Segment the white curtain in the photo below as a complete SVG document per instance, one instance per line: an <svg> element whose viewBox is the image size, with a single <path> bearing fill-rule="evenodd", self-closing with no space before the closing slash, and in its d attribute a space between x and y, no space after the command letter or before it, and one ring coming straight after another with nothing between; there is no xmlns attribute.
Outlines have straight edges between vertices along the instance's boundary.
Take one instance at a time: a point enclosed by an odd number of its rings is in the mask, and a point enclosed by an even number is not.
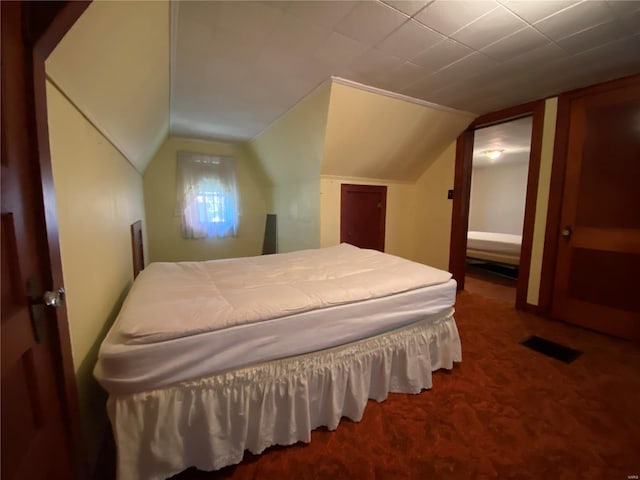
<svg viewBox="0 0 640 480"><path fill-rule="evenodd" d="M184 238L226 237L237 235L239 212L236 183L235 159L231 157L214 156L190 152L178 152L177 165L177 214L181 216L182 222L182 233Z"/></svg>

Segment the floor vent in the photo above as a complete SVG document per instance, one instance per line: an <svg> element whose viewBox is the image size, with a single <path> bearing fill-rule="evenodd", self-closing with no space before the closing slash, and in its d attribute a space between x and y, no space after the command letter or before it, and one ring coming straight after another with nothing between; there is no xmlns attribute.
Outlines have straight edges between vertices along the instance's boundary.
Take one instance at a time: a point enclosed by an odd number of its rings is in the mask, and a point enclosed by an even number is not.
<svg viewBox="0 0 640 480"><path fill-rule="evenodd" d="M566 363L571 363L580 356L582 352L543 338L535 336L531 336L519 343L533 350Z"/></svg>

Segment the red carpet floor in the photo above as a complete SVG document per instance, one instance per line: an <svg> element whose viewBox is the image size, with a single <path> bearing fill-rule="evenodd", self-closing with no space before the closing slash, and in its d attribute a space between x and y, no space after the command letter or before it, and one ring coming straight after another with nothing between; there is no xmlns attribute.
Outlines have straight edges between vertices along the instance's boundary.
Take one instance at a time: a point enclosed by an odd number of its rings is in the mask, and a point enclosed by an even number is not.
<svg viewBox="0 0 640 480"><path fill-rule="evenodd" d="M496 478L533 479L626 479L640 474L640 346L560 323L543 320L532 315L515 311L508 303L464 292L458 297L456 318L463 345L463 361L450 372L441 371L434 374L432 390L416 395L393 394L383 403L369 402L363 420L357 423L344 419L335 432L320 429L313 432L311 443L271 448L259 456L247 454L243 463L210 473L189 470L173 478L188 479L469 479ZM533 333L585 352L573 364L564 364L523 347L517 343Z"/></svg>

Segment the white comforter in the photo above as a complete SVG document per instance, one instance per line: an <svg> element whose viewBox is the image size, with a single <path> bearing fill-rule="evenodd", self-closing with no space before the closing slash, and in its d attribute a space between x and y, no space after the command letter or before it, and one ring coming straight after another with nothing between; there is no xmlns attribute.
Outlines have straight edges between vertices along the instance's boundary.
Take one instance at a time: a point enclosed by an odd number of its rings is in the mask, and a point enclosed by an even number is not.
<svg viewBox="0 0 640 480"><path fill-rule="evenodd" d="M151 343L285 316L306 311L386 296L414 289L447 282L451 277L450 273L390 255L344 244L337 246L282 254L203 262L153 263L142 272L134 284L117 320L121 342L127 344Z"/></svg>

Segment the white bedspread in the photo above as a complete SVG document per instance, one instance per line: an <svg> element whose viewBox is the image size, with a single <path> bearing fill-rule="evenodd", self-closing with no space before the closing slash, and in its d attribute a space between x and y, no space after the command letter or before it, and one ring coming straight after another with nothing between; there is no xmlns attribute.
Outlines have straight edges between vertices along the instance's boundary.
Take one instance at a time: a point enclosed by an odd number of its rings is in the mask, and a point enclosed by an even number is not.
<svg viewBox="0 0 640 480"><path fill-rule="evenodd" d="M387 296L423 287L445 283L452 277L450 273L390 255L344 244L337 246L282 254L203 262L153 263L142 272L134 284L117 320L120 341L125 344L141 344L163 341L323 308Z"/></svg>

